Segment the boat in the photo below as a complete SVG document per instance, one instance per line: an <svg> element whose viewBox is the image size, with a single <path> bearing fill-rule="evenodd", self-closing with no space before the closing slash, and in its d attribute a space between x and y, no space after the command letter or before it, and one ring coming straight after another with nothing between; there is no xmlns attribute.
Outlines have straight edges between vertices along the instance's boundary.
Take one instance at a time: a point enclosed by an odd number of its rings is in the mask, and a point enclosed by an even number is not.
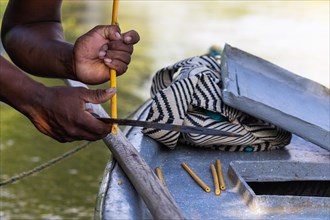
<svg viewBox="0 0 330 220"><path fill-rule="evenodd" d="M174 206L182 213L178 218L185 219L329 219L330 211L330 195L329 98L329 89L311 81L293 74L266 61L233 47L226 45L221 57L223 84L222 90L226 104L255 116L273 123L292 132L291 142L284 149L278 150L254 152L233 152L193 147L179 142L174 150L168 149L161 143L144 134L141 127L127 127L123 132L124 142L131 144L153 172L158 166L162 170L165 186L157 179L167 193L171 195L174 201ZM161 196L155 198L150 202L128 173L127 168L123 168L123 162L115 159L119 157L115 152L114 159L108 161L101 183L94 215L95 219L177 219L170 214L166 217L156 214L169 207L163 206L155 210L151 206L162 200ZM212 174L210 166L220 159L226 189L221 191L220 195L215 194ZM182 163L188 164L203 181L211 188L211 192L205 192L182 167ZM147 119L152 100L147 100L135 113L132 119L143 121ZM146 191L155 192L152 186L142 180L142 184ZM279 101L280 97L286 99L285 103ZM255 87L256 83L265 85L260 87ZM110 141L109 136L105 142Z"/></svg>

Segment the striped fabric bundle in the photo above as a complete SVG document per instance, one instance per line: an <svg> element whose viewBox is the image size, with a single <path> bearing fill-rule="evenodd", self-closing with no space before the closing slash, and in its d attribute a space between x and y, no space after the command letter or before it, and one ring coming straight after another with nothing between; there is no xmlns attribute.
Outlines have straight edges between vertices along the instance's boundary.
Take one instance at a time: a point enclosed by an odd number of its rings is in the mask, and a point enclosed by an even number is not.
<svg viewBox="0 0 330 220"><path fill-rule="evenodd" d="M184 143L193 146L197 146L229 151L258 151L276 149L282 148L291 142L291 133L284 130L271 124L246 114L223 103L221 89L221 71L219 63L211 57L206 55L189 58L162 69L157 72L153 78L151 90L152 101L147 121L163 123L169 123L179 125L198 126L236 133L242 135L241 137L233 137L211 136L196 134L181 134L175 131L169 131L147 128L142 129L144 133L154 139L162 143L169 148L174 149L178 142Z"/></svg>

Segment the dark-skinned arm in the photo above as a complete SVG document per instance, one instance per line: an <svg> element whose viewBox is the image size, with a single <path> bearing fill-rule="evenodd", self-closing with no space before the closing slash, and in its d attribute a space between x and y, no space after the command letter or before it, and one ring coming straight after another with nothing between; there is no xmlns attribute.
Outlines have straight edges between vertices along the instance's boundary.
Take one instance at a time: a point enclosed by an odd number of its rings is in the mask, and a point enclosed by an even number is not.
<svg viewBox="0 0 330 220"><path fill-rule="evenodd" d="M4 46L7 52L14 63L22 69L29 73L40 76L74 79L89 84L98 84L109 80L109 67L115 69L119 76L125 72L130 61L133 50L133 45L139 41L139 36L135 31L131 31L121 34L119 27L108 25L99 25L77 39L75 44L67 43L64 38L61 22L61 5L62 1L56 0L10 0L4 15L1 35Z"/></svg>
<svg viewBox="0 0 330 220"><path fill-rule="evenodd" d="M109 79L109 67L115 69L119 75L125 72L129 63L133 49L133 45L139 41L139 36L134 30L121 34L118 26L97 26L77 39L74 46L64 40L60 17L61 0L10 0L3 19L1 35L5 49L15 64L27 72L39 76L66 78L77 80L90 84L103 83ZM86 102L98 104L109 100L115 93L115 89L105 90L90 90L83 88L57 87L47 87L33 80L12 64L1 57L0 86L0 100L7 103L25 115L36 127L41 132L61 142L80 140L96 140L105 136L110 130L108 125L94 118L85 107Z"/></svg>
<svg viewBox="0 0 330 220"><path fill-rule="evenodd" d="M110 131L110 126L94 118L85 106L86 103L95 103L99 104L108 100L115 94L115 89L103 90L90 90L83 88L57 87L47 87L40 83L33 80L12 64L1 56L0 57L0 100L8 104L26 116L34 125L39 131L47 135L60 142L68 142L76 140L97 140L106 136Z"/></svg>

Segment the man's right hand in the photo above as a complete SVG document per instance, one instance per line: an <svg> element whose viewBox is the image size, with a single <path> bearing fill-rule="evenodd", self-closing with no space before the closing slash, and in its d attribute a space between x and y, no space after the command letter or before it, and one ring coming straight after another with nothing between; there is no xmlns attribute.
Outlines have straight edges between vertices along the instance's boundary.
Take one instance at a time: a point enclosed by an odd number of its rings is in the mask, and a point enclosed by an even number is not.
<svg viewBox="0 0 330 220"><path fill-rule="evenodd" d="M46 87L41 91L42 95L40 96L27 108L28 110L26 115L39 131L53 138L60 142L68 142L78 140L88 140L92 141L100 139L106 136L111 130L111 126L100 121L90 114L90 109L86 109L86 103L100 104L107 101L114 95L116 90L114 88L106 90L90 90L81 87L75 88L67 87L61 86L63 87Z"/></svg>

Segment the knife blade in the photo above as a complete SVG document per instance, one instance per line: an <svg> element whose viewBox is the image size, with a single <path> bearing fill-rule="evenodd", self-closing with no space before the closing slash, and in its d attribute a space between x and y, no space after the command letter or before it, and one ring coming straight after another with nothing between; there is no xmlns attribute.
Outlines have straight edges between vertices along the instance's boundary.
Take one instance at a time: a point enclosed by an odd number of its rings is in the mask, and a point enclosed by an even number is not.
<svg viewBox="0 0 330 220"><path fill-rule="evenodd" d="M119 119L99 117L95 117L98 119L106 123L110 124L114 124L132 126L138 127L151 128L163 130L175 131L183 133L190 133L206 135L218 136L235 137L240 137L243 136L235 133L229 132L213 129L202 127L191 126L179 125L162 123L152 122L143 121L127 119Z"/></svg>

